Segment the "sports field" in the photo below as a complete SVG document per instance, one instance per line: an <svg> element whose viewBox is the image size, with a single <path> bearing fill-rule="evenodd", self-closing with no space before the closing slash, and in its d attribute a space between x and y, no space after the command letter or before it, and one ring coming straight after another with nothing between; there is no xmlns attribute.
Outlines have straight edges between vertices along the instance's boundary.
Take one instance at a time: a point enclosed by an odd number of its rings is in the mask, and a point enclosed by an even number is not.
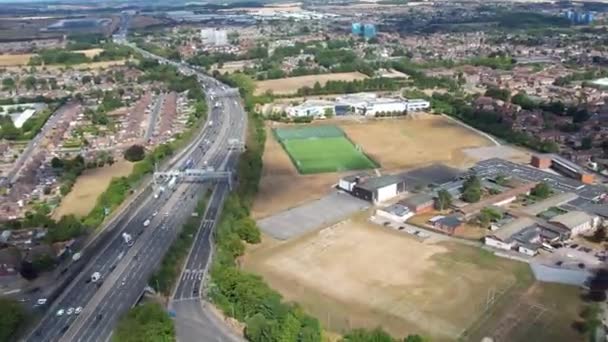
<svg viewBox="0 0 608 342"><path fill-rule="evenodd" d="M283 128L275 129L275 135L289 155L292 161L300 173L307 174L367 169L378 167L375 163L349 141L341 129L335 126L313 126L315 127L293 128Z"/></svg>

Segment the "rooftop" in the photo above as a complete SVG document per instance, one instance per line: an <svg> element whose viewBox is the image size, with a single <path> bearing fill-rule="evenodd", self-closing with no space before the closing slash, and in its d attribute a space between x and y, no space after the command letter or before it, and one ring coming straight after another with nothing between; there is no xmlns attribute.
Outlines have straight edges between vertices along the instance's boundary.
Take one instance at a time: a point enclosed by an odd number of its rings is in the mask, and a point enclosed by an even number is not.
<svg viewBox="0 0 608 342"><path fill-rule="evenodd" d="M399 203L404 204L402 205L416 206L428 203L434 200L432 196L428 194L423 193L421 194L416 194L401 201Z"/></svg>
<svg viewBox="0 0 608 342"><path fill-rule="evenodd" d="M398 203L391 205L381 210L385 211L400 217L404 216L410 213L410 209L401 204Z"/></svg>
<svg viewBox="0 0 608 342"><path fill-rule="evenodd" d="M512 221L508 223L495 232L493 235L502 241L509 241L512 237L514 235L518 233L524 229L531 226L536 225L536 223L532 218L523 217Z"/></svg>
<svg viewBox="0 0 608 342"><path fill-rule="evenodd" d="M580 225L588 222L592 220L594 217L582 211L570 211L570 212L556 216L549 221L552 223L558 223L569 229L572 229Z"/></svg>
<svg viewBox="0 0 608 342"><path fill-rule="evenodd" d="M384 175L384 176L368 178L363 181L356 186L369 191L373 191L393 184L397 184L403 181L400 178L394 175Z"/></svg>
<svg viewBox="0 0 608 342"><path fill-rule="evenodd" d="M548 209L552 207L556 207L574 200L579 197L574 193L568 192L560 193L526 207L522 210L524 213L535 216Z"/></svg>

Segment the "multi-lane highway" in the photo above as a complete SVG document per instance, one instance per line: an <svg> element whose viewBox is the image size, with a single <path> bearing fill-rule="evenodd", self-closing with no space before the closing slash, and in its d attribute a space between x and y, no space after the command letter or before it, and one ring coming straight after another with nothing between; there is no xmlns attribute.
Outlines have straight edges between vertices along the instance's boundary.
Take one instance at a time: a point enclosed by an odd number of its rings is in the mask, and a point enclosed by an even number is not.
<svg viewBox="0 0 608 342"><path fill-rule="evenodd" d="M164 254L193 210L199 197L209 184L177 184L174 189L168 189L156 198L149 193L123 217L119 219L109 242L100 248L48 310L41 321L26 340L32 341L104 341L108 339L119 317L139 299L150 275L159 264ZM238 156L230 149L229 139L243 140L245 129L245 115L236 97L238 93L203 75L198 78L204 83L208 94L215 94L208 101L219 101L222 105L211 110L207 125L200 135L175 164L179 166L192 159L196 167L211 166L218 170L233 168ZM197 236L195 246L200 246L199 236L209 236L227 190L225 185L217 185L202 225L202 233ZM189 262L195 257L208 258L210 246L206 245L203 252L200 248L190 255ZM120 237L124 231L135 237L135 244L129 248ZM96 282L89 281L93 272L100 272L102 279ZM80 314L67 314L69 308L83 308ZM151 223L145 228L143 222L149 219ZM186 69L186 65L180 65L180 69ZM190 292L197 286L189 286ZM64 310L62 315L58 315L59 310Z"/></svg>

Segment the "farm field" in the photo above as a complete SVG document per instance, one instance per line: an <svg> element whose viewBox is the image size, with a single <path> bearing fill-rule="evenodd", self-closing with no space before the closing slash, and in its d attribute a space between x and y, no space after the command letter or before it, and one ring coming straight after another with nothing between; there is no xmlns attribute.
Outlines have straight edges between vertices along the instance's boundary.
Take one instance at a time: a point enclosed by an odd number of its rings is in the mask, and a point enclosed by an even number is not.
<svg viewBox="0 0 608 342"><path fill-rule="evenodd" d="M272 91L274 94L281 95L296 93L298 89L307 86L312 88L317 81L323 86L328 81L348 81L359 80L367 78L367 75L357 72L349 72L347 73L337 73L299 76L279 79L260 81L256 82L255 94L258 95L263 94L268 91Z"/></svg>
<svg viewBox="0 0 608 342"><path fill-rule="evenodd" d="M360 123L353 121L344 122L339 125L353 142L358 145L372 158L382 165L383 171L400 170L441 162L453 167L462 168L469 167L478 160L467 155L464 150L469 148L493 145L491 141L476 133L440 116L430 115L425 115L415 119L406 119L367 121Z"/></svg>
<svg viewBox="0 0 608 342"><path fill-rule="evenodd" d="M28 65L30 58L35 54L2 54L0 57L0 66L23 66ZM97 48L92 49L84 50L73 51L73 52L82 53L87 57L91 58L97 55L103 51L103 49Z"/></svg>
<svg viewBox="0 0 608 342"><path fill-rule="evenodd" d="M368 223L364 214L285 243L265 240L263 244L249 251L244 258L243 267L264 277L267 282L287 299L297 302L307 311L319 318L325 327L334 332L341 332L359 327L372 328L381 326L396 337L419 332L435 341L452 341L457 339L465 329L478 320L486 307L489 294L499 296L531 283L531 275L526 264L503 259L479 249L455 243L424 244L399 232Z"/></svg>
<svg viewBox="0 0 608 342"><path fill-rule="evenodd" d="M326 125L328 126L311 126L300 128L279 128L274 131L276 137L281 143L293 161L297 169L303 174L308 174L328 172L333 172L368 169L375 168L376 164L350 142L338 127Z"/></svg>
<svg viewBox="0 0 608 342"><path fill-rule="evenodd" d="M113 177L128 176L131 172L133 167L133 163L123 160L121 160L110 166L105 166L101 168L97 168L84 171L82 175L78 177L70 193L63 198L60 205L53 214L53 217L57 219L64 215L74 214L78 217L82 217L88 214L94 207L98 197L106 189Z"/></svg>

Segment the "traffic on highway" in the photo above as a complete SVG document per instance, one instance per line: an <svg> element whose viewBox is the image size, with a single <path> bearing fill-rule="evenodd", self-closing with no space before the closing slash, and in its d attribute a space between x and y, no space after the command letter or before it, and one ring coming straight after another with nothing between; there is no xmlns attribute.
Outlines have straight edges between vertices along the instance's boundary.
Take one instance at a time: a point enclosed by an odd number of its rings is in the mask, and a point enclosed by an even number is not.
<svg viewBox="0 0 608 342"><path fill-rule="evenodd" d="M46 313L28 337L27 341L104 341L108 339L120 316L139 301L147 285L148 279L160 262L186 220L193 211L199 198L213 184L205 183L184 184L175 180L163 187L164 191L152 190L143 192L139 201L117 219L111 235L107 242L95 250L82 252L89 254L80 271L56 299L45 301L39 306ZM230 141L244 141L246 118L238 99L238 92L180 63L178 67L182 72L195 73L206 90L208 103L219 103L211 109L204 128L170 168L180 169L189 168L199 169L210 167L216 170L233 170L238 160L238 154L231 148ZM188 267L198 270L206 270L210 249L210 233L218 217L224 199L230 188L225 184L216 185L206 214L188 260ZM197 282L179 285L193 297L199 297L201 284L198 278ZM180 296L185 296L184 290L180 290ZM145 53L148 58L158 57ZM166 63L178 63L161 60Z"/></svg>

